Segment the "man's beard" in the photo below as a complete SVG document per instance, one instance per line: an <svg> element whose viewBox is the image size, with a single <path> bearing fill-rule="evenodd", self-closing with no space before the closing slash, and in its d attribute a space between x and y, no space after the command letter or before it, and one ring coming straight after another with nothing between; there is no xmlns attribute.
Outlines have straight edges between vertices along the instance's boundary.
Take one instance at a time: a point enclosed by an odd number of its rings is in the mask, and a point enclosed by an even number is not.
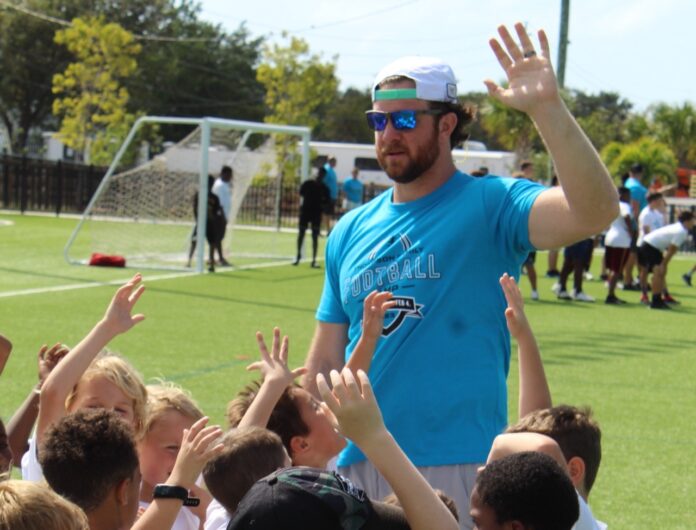
<svg viewBox="0 0 696 530"><path fill-rule="evenodd" d="M397 142L391 144L382 148L377 154L380 165L387 174L390 179L397 183L406 184L414 181L433 166L440 154L439 146L436 135L433 133L429 140L423 144L417 147L415 156L411 157L406 150L405 146ZM397 168L389 167L387 161L387 153L396 151L400 151L407 154L409 161L404 165Z"/></svg>

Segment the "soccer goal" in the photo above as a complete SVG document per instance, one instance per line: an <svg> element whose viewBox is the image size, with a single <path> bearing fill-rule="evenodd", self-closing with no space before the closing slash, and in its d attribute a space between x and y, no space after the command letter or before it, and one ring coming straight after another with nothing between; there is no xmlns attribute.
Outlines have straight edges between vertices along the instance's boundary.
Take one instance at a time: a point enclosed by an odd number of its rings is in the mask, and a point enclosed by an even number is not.
<svg viewBox="0 0 696 530"><path fill-rule="evenodd" d="M124 257L127 266L143 269L204 270L207 254L205 233L207 209L208 175L217 176L225 164L233 169L231 212L228 219L224 247L227 254L237 264L292 259L295 253L295 236L281 231L281 198L283 175L292 166L304 181L308 177L310 162L310 129L306 127L279 125L214 118L184 118L148 116L137 120L117 153L64 249L65 260L73 264L87 264L94 254ZM161 154L126 171L116 171L121 159L135 141L139 130L146 124L184 126L188 133L177 142L169 142ZM261 181L276 192L263 197L258 209L263 212L250 224L236 223L238 215L250 187ZM277 146L298 146L287 150L285 163L279 156ZM194 239L196 244L192 269L187 264ZM194 216L194 198L197 192L197 220ZM294 178L298 175L285 175Z"/></svg>

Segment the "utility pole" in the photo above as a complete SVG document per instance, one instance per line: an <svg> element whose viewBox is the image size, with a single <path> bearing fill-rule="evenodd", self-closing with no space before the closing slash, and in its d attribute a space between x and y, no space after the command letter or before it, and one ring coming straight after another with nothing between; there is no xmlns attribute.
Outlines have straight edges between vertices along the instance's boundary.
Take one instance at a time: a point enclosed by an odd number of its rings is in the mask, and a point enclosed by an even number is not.
<svg viewBox="0 0 696 530"><path fill-rule="evenodd" d="M565 83L565 74L566 60L568 41L569 14L570 6L570 0L561 0L561 17L560 24L559 41L557 67L557 76L559 87L564 89Z"/></svg>

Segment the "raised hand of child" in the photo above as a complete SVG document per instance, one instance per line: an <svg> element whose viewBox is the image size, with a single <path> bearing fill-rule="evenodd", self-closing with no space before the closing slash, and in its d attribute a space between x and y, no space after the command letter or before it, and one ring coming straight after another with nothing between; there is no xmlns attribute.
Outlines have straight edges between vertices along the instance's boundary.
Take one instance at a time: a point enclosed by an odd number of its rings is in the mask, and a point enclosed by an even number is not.
<svg viewBox="0 0 696 530"><path fill-rule="evenodd" d="M376 341L380 337L382 332L385 313L390 309L395 306L396 302L392 300L393 294L389 291L384 291L380 292L376 290L369 293L364 301L363 308L362 334L365 339Z"/></svg>
<svg viewBox="0 0 696 530"><path fill-rule="evenodd" d="M56 366L70 351L68 347L60 343L57 343L49 348L48 345L44 345L39 349L38 356L38 370L39 388L43 387L43 383L51 372Z"/></svg>
<svg viewBox="0 0 696 530"><path fill-rule="evenodd" d="M193 487L207 461L222 452L223 446L218 440L222 434L222 429L218 426L206 426L210 418L204 417L194 423L190 429L184 429L182 443L175 463L171 473L166 483L172 485L177 485L189 489Z"/></svg>
<svg viewBox="0 0 696 530"><path fill-rule="evenodd" d="M275 327L273 331L273 338L271 352L269 352L262 333L260 331L256 333L256 337L259 349L261 360L253 363L247 366L247 370L260 370L265 384L276 384L283 388L293 383L294 379L307 372L306 368L302 367L291 370L288 366L289 340L287 336L284 335L281 342L279 328Z"/></svg>
<svg viewBox="0 0 696 530"><path fill-rule="evenodd" d="M330 389L322 373L317 375L317 386L323 401L322 406L328 408L335 418L336 423L334 427L344 436L350 439L362 448L376 442L387 432L368 377L364 371L358 370L356 378L351 370L344 368L342 372L332 370L330 374L333 390Z"/></svg>
<svg viewBox="0 0 696 530"><path fill-rule="evenodd" d="M532 332L524 310L524 304L522 295L514 278L504 273L499 282L503 290L506 300L508 306L505 311L505 315L509 331L514 338L518 339L521 334L527 332Z"/></svg>
<svg viewBox="0 0 696 530"><path fill-rule="evenodd" d="M145 287L141 284L142 278L141 273L136 273L133 278L117 290L107 309L103 321L115 335L126 332L138 323L145 319L144 314L131 314L134 306L144 291Z"/></svg>

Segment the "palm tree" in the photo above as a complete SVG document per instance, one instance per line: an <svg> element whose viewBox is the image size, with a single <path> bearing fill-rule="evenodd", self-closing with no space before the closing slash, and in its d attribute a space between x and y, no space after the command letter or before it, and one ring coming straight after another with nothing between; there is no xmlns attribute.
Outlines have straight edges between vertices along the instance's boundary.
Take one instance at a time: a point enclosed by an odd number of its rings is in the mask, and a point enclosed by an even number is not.
<svg viewBox="0 0 696 530"><path fill-rule="evenodd" d="M686 102L682 105L673 107L664 103L659 104L652 108L650 112L656 137L660 141L670 146L677 158L680 167L686 167L696 165L696 108L690 103Z"/></svg>

